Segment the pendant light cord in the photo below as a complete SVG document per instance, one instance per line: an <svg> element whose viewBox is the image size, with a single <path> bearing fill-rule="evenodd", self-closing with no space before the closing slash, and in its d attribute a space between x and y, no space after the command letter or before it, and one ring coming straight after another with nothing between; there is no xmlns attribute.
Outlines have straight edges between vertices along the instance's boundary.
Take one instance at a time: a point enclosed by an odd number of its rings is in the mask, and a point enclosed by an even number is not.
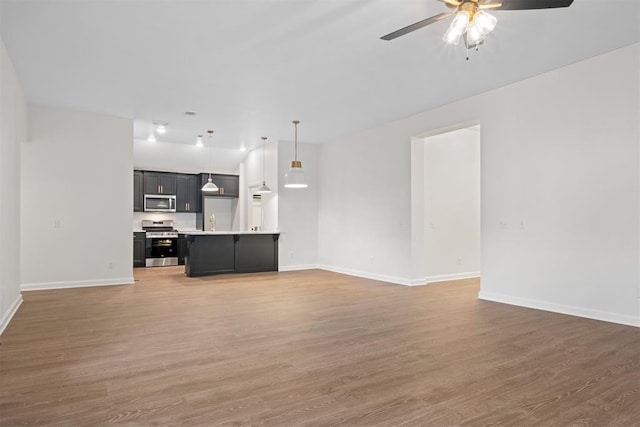
<svg viewBox="0 0 640 427"><path fill-rule="evenodd" d="M209 165L208 165L210 169L209 175L209 179L211 179L211 171L212 169L211 154L212 136L214 132L213 130L210 130L208 131L209 135Z"/></svg>
<svg viewBox="0 0 640 427"><path fill-rule="evenodd" d="M299 123L298 119L293 121L295 127L295 131L294 156L294 160L297 161L297 127Z"/></svg>
<svg viewBox="0 0 640 427"><path fill-rule="evenodd" d="M263 143L263 186L265 183L265 164L266 166L265 159L266 141L267 137L262 137Z"/></svg>

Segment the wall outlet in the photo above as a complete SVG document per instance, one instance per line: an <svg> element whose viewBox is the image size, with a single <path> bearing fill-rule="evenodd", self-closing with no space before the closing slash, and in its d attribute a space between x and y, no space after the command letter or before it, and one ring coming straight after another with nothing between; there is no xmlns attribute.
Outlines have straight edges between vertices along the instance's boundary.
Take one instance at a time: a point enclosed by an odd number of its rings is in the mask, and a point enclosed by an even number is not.
<svg viewBox="0 0 640 427"><path fill-rule="evenodd" d="M457 264L460 265L462 264L462 258L458 258L457 260Z"/></svg>
<svg viewBox="0 0 640 427"><path fill-rule="evenodd" d="M108 262L108 266L107 264L108 269L113 269L114 263L112 261Z"/></svg>
<svg viewBox="0 0 640 427"><path fill-rule="evenodd" d="M54 219L54 222L53 227L56 228L61 228L61 223L60 219Z"/></svg>

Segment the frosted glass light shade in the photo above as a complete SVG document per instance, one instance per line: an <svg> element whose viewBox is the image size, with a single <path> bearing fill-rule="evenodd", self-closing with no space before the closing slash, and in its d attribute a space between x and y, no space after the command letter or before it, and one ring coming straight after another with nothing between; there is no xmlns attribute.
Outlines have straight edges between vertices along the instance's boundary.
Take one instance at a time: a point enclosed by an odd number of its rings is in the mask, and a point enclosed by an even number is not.
<svg viewBox="0 0 640 427"><path fill-rule="evenodd" d="M480 9L474 16L473 22L475 27L479 27L478 28L483 35L489 34L495 27L497 23L497 18L490 14Z"/></svg>
<svg viewBox="0 0 640 427"><path fill-rule="evenodd" d="M254 192L257 194L268 194L272 192L272 190L267 186L265 181L263 181L262 185Z"/></svg>
<svg viewBox="0 0 640 427"><path fill-rule="evenodd" d="M478 24L474 21L467 29L467 42L469 46L474 46L478 44L484 40L485 35Z"/></svg>
<svg viewBox="0 0 640 427"><path fill-rule="evenodd" d="M469 12L465 11L459 11L456 15L443 37L443 40L448 43L454 45L458 44L461 36L467 29L469 22Z"/></svg>
<svg viewBox="0 0 640 427"><path fill-rule="evenodd" d="M210 177L209 176L208 180L201 189L202 192L207 193L211 193L218 192L219 188L212 182L212 178Z"/></svg>
<svg viewBox="0 0 640 427"><path fill-rule="evenodd" d="M292 166L288 173L284 175L286 183L285 183L284 187L289 188L307 188L308 186L305 181L304 176L304 172L302 169L301 162L297 162L293 161ZM298 163L300 165L294 165L294 163Z"/></svg>

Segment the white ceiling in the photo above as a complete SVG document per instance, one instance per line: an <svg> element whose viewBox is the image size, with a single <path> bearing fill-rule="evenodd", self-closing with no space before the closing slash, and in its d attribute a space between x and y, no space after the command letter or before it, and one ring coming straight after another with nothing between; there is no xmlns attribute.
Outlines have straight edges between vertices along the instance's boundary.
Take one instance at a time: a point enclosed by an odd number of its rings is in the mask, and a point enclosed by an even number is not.
<svg viewBox="0 0 640 427"><path fill-rule="evenodd" d="M136 138L146 138L152 120L169 122L168 132L161 141L193 144L196 135L215 128L214 146L235 151L243 144L250 148L260 144L260 136L266 135L272 140L293 140L293 119L299 119L299 142L322 142L381 123L392 121L639 41L639 0L576 0L570 8L532 11L495 11L499 24L479 51L465 61L465 48L445 45L440 39L450 21L442 21L390 42L378 39L384 34L448 9L437 0L342 0L124 1L0 0L0 25L2 36L29 102L134 118ZM194 118L183 115L190 110L198 113Z"/></svg>

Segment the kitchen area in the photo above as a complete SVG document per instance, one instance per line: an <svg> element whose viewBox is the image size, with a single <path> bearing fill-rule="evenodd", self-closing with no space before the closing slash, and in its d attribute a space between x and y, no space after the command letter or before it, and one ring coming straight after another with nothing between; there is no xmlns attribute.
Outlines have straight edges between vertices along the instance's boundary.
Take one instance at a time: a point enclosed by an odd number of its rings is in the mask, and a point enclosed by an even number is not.
<svg viewBox="0 0 640 427"><path fill-rule="evenodd" d="M185 274L190 277L224 273L278 271L278 246L279 232L263 231L262 216L255 213L260 211L260 194L251 194L251 210L246 221L242 222L238 202L240 195L240 176L232 174L179 173L161 171L133 170L133 266L146 268L185 265ZM218 189L210 194L200 190L210 178ZM250 231L241 231L243 222Z"/></svg>

